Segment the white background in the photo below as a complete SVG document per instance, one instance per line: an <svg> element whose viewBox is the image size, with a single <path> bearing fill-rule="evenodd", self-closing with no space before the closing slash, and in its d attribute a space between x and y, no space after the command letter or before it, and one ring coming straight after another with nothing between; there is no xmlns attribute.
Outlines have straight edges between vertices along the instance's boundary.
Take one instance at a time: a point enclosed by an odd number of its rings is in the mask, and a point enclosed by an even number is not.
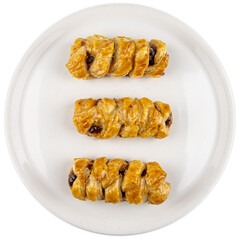
<svg viewBox="0 0 240 240"><path fill-rule="evenodd" d="M0 92L0 145L1 163L0 186L1 191L0 206L0 239L53 239L81 239L85 238L92 239L142 239L150 238L196 240L201 239L240 239L240 189L239 185L240 181L240 152L239 148L240 138L239 129L237 124L235 140L231 156L223 175L214 189L204 201L188 215L171 225L159 230L139 235L120 237L101 235L84 231L65 223L50 213L33 198L20 180L11 162L6 145L4 133L4 105L8 87L13 73L21 57L33 41L48 27L63 17L77 10L102 3L121 2L117 1L70 0L66 1L54 0L29 1L25 0L18 0L1 2L0 13L0 27L1 31L0 50L1 81ZM240 67L239 59L240 51L240 34L239 30L240 18L238 0L223 1L219 0L205 0L197 1L187 0L155 1L151 0L145 1L127 1L154 7L173 15L189 25L199 33L210 45L216 53L223 65L231 83L235 99L237 123L239 116L238 108L240 101L240 81L239 77Z"/></svg>

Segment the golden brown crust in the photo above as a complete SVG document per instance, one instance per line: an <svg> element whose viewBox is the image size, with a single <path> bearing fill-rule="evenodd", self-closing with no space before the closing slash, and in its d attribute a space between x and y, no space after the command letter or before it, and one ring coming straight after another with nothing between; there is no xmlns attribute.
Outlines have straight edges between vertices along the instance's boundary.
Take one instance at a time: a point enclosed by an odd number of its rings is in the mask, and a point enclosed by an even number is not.
<svg viewBox="0 0 240 240"><path fill-rule="evenodd" d="M171 189L170 184L165 181L167 174L165 173L157 162L144 163L138 160L135 160L129 163L122 159L114 159L108 161L106 157L102 157L95 160L95 161L85 158L81 158L75 159L73 167L70 171L69 178L72 174L76 176L71 181L70 188L74 197L83 200L88 199L92 201L103 200L108 203L116 203L126 201L130 203L139 204L146 202L153 204L160 204L166 200Z"/></svg>
<svg viewBox="0 0 240 240"><path fill-rule="evenodd" d="M86 190L86 186L90 173L90 171L88 167L92 164L92 161L86 158L78 158L74 159L74 165L70 172L74 172L77 177L77 179L76 179L71 187L73 196L81 200L85 200Z"/></svg>
<svg viewBox="0 0 240 240"><path fill-rule="evenodd" d="M86 186L86 195L87 199L92 200L90 201L102 200L104 197L102 189L101 184L95 177L93 171L90 176L88 184Z"/></svg>
<svg viewBox="0 0 240 240"><path fill-rule="evenodd" d="M166 44L159 40L151 40L150 44L144 39L132 39L121 36L111 39L96 34L85 39L81 38L76 39L72 47L71 46L70 59L66 65L73 77L84 79L98 78L106 76L110 76L115 78L129 75L131 78L136 78L144 76L153 77L160 77L163 73L168 64L169 56L166 51ZM150 47L154 47L155 50L153 58L154 58L153 64L149 65L151 56L149 51Z"/></svg>
<svg viewBox="0 0 240 240"><path fill-rule="evenodd" d="M84 39L80 38L77 38L71 48L70 56L71 56L81 47L85 44L85 43Z"/></svg>
<svg viewBox="0 0 240 240"><path fill-rule="evenodd" d="M99 158L94 161L94 164L91 169L91 173L88 184L86 186L86 192L87 198L93 201L100 200L101 200L104 198L103 191L101 184L101 182L107 174L107 167L106 162L107 164L107 158L103 157L101 158Z"/></svg>
<svg viewBox="0 0 240 240"><path fill-rule="evenodd" d="M101 139L105 139L119 136L123 138L136 137L140 137L145 138L149 137L162 138L168 136L172 122L172 113L169 105L158 101L153 103L152 101L147 98L135 99L128 98L114 99L105 98L96 100L90 98L88 99L81 99L75 102L73 121L79 133Z"/></svg>
<svg viewBox="0 0 240 240"><path fill-rule="evenodd" d="M127 170L123 180L122 186L122 190L126 193L126 199L131 205L131 203L138 204L145 202L147 199L147 191L144 177L141 177L141 176L143 172L146 168L146 164L138 160L133 160L135 161L130 162L128 170Z"/></svg>
<svg viewBox="0 0 240 240"><path fill-rule="evenodd" d="M76 50L75 51L70 58L67 64L66 65L69 71L72 75L73 76L77 78L86 80L92 78L90 74L87 69L87 65L85 61L87 54L86 50L84 46L82 46Z"/></svg>
<svg viewBox="0 0 240 240"><path fill-rule="evenodd" d="M101 35L96 35L95 33L95 35L87 37L85 41L86 50L91 54L95 56L96 56L99 49L102 44L103 40L104 41L109 39Z"/></svg>
<svg viewBox="0 0 240 240"><path fill-rule="evenodd" d="M127 173L125 174L122 185L122 190L125 192L133 189L137 187L135 186L138 186L140 182L141 175L143 171L146 167L144 163L138 160L133 160L135 161L130 162Z"/></svg>
<svg viewBox="0 0 240 240"><path fill-rule="evenodd" d="M116 37L118 38L114 38L115 48L114 58L111 64L111 67L109 72L109 76L117 78L117 77L121 77L125 76L130 72L132 68L132 64L135 51L135 45L129 38L121 37Z"/></svg>
<svg viewBox="0 0 240 240"><path fill-rule="evenodd" d="M149 203L154 204L160 204L166 200L168 196L170 189L171 188L169 183L165 182L166 177L167 175L165 171L163 171L163 170L159 164L155 162L151 162L147 163L147 168L148 170L146 174L146 180L147 186L149 193Z"/></svg>
<svg viewBox="0 0 240 240"><path fill-rule="evenodd" d="M108 173L102 181L102 184L103 188L107 188L109 186L115 181L119 178L119 173L120 171L124 171L127 167L128 165L126 161L122 159L114 159L110 161L109 161L107 165L108 170L107 174Z"/></svg>
<svg viewBox="0 0 240 240"><path fill-rule="evenodd" d="M139 184L134 188L128 191L126 191L126 200L131 204L133 203L137 205L142 203L146 202L148 197L148 193L147 186L146 186L144 177L140 177L139 180Z"/></svg>
<svg viewBox="0 0 240 240"><path fill-rule="evenodd" d="M130 71L129 75L131 78L135 78L142 77L149 64L149 43L144 39L140 39L138 40L133 40L136 46L135 55L133 63L133 67L131 73Z"/></svg>
<svg viewBox="0 0 240 240"><path fill-rule="evenodd" d="M112 57L114 50L114 42L101 36L97 36L95 34L93 39L92 37L93 44L91 45L93 45L91 49L89 49L89 53L93 55L94 56L94 60L89 69L90 74L93 76L98 78L106 76L106 75L109 71L110 66ZM97 43L94 42L96 41Z"/></svg>
<svg viewBox="0 0 240 240"><path fill-rule="evenodd" d="M122 177L120 174L117 179L110 185L105 189L105 202L108 203L118 203L122 201L123 200L122 197L121 187Z"/></svg>

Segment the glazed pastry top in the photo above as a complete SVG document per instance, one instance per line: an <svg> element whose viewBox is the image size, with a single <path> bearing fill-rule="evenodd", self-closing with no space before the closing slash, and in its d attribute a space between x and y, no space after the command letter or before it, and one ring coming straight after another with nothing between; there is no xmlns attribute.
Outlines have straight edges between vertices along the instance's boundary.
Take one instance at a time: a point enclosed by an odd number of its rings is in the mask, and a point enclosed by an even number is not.
<svg viewBox="0 0 240 240"><path fill-rule="evenodd" d="M81 99L75 102L73 121L79 133L94 137L96 138L105 139L119 136L123 138L136 137L148 138L146 137L163 138L168 136L172 122L172 113L169 105L159 101L153 102L147 98L135 99L125 97L127 98L113 99L106 98L95 100L91 98L87 99Z"/></svg>
<svg viewBox="0 0 240 240"><path fill-rule="evenodd" d="M110 39L100 35L94 35L86 38L87 39L80 38L76 39L72 47L71 46L70 59L66 65L72 76L81 79L101 78L102 77L108 76L116 78L125 76L129 76L132 78L136 78L144 76L151 77L159 77L164 74L164 71L168 64L169 56L166 49L166 44L159 40L154 39L149 42L144 39L133 39L121 36Z"/></svg>
<svg viewBox="0 0 240 240"><path fill-rule="evenodd" d="M70 171L68 180L70 189L71 189L73 196L81 200L85 200L88 199L93 201L100 200L104 200L108 203L116 203L125 201L136 204L147 202L151 204L161 204L166 200L170 191L170 184L165 181L167 175L157 162L144 163L138 160L135 160L129 163L122 159L117 158L117 159L108 160L106 157L102 157L95 160L95 161L85 158L78 158L74 159L73 167Z"/></svg>

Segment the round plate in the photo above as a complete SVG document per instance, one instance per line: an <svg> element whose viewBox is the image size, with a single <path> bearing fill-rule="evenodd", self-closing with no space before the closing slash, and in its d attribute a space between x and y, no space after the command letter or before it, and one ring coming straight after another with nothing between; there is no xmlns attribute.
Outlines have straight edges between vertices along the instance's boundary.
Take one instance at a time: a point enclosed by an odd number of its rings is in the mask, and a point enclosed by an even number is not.
<svg viewBox="0 0 240 240"><path fill-rule="evenodd" d="M40 36L29 49L19 64L12 81L7 100L5 121L7 140L13 162L23 182L40 203L57 216L69 223L86 230L107 234L135 234L163 227L183 216L199 204L216 183L226 163L232 143L235 121L232 96L227 78L221 65L213 52L200 36L182 22L163 12L143 6L124 4L113 4L94 7L77 12L56 23ZM107 204L103 201L94 202L77 200L73 198L67 182L67 176L75 157L87 157L92 159L103 156L114 158L119 157L128 160L157 161L168 174L167 181L171 183L172 188L168 200L161 205L156 206L148 204L134 205L126 203ZM116 79L110 78L94 79L87 81L74 79L64 65L68 60L71 46L77 37L86 37L93 34L100 34L108 37L125 36L133 38L160 39L166 43L170 57L169 65L164 76L156 79L152 78L131 79L127 77ZM152 138L146 139L137 138L129 139L118 138L101 140L78 134L72 122L74 101L81 98L99 98L104 97L117 98L124 97L147 97L154 101L159 100L170 104L174 119L169 136L161 140Z"/></svg>

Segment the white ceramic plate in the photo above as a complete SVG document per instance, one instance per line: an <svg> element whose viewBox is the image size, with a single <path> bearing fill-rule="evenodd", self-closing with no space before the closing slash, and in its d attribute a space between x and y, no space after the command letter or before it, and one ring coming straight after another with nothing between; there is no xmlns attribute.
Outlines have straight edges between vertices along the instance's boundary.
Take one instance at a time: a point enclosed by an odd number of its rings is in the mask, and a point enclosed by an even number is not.
<svg viewBox="0 0 240 240"><path fill-rule="evenodd" d="M6 108L6 134L12 159L21 179L38 201L57 216L69 223L86 230L108 234L135 234L163 227L185 215L200 203L216 183L226 163L232 143L235 121L232 96L227 78L221 65L212 50L193 30L172 16L157 10L143 6L124 4L115 4L94 7L77 12L56 23L40 36L29 49L21 61L14 75L8 96ZM119 157L127 160L158 161L168 174L167 180L171 183L172 188L168 200L160 206L145 204L135 206L127 203L107 204L102 201L92 203L88 201L84 202L73 198L67 184L67 176L75 157L86 157L94 159L103 156L111 158ZM108 78L85 81L72 78L65 66L68 59L71 46L76 37L86 37L95 33L111 37L122 35L133 38L160 39L167 43L170 60L165 76L158 79L144 78L137 79L123 78L118 79ZM172 109L174 120L169 137L161 140L151 138L147 139L119 139L97 140L77 133L72 121L74 101L80 98L99 98L103 97L118 98L126 96L133 97L147 97L154 101L159 100L169 103Z"/></svg>

